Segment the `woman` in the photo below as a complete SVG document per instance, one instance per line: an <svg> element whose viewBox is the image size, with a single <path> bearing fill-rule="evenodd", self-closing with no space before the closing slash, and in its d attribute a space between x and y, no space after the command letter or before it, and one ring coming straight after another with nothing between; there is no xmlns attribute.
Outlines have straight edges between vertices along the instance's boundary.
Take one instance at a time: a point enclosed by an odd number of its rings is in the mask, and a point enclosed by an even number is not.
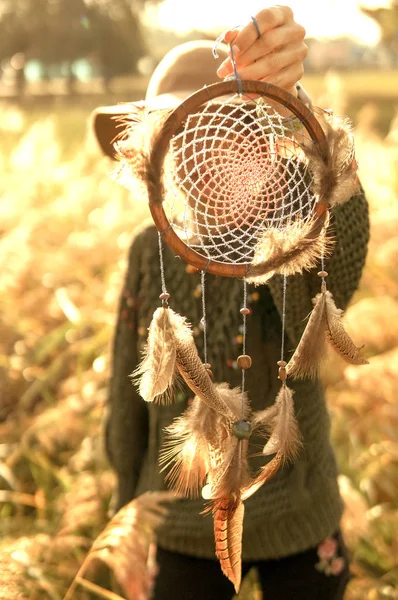
<svg viewBox="0 0 398 600"><path fill-rule="evenodd" d="M290 384L295 392L295 408L305 447L295 463L282 469L246 502L243 541L243 574L253 566L257 567L264 596L273 600L341 600L348 580L348 558L338 529L343 508L337 484L337 469L329 438L330 426L323 390L319 381L297 381ZM190 394L178 393L174 404L163 406L144 403L129 377L139 363L148 327L154 311L159 305L159 259L155 226L147 224L136 233L130 249L128 270L122 294L114 347L106 442L109 459L118 476L118 509L145 491L165 489L164 473L160 473L158 461L165 429L187 406ZM180 500L171 504L167 520L158 533L158 572L154 593L155 600L168 600L172 598L220 600L233 598L233 585L225 578L215 557L212 518L202 514L202 500ZM296 23L289 7L277 6L260 11L244 28L228 32L224 39L232 48L240 78L263 80L276 84L308 103L308 98L298 83L302 76L306 50L303 27ZM247 382L247 389L253 411L273 404L280 384L274 374L280 350L282 298L280 278L274 277L266 287L250 288L248 297L252 311L248 334L248 353L254 358ZM192 92L218 79L228 77L233 71L227 47L220 50L218 63L214 63L208 42L195 42L175 48L159 64L149 84L146 100L150 110L172 106ZM336 241L334 254L327 263L328 283L338 306L344 310L357 287L366 257L368 234L367 203L362 194L333 210L333 224ZM240 372L234 369L234 359L239 353L241 282L207 275L207 310L209 359L216 381L227 381L232 386L240 385ZM164 258L168 289L174 310L187 317L193 325L200 347L200 275L192 272L165 247ZM314 272L289 278L289 292L286 316L286 348L293 350L299 340L312 305L311 300L319 290L319 279ZM123 106L97 110L94 116L94 127L103 150L112 157L115 128L109 116L131 110ZM262 460L257 457L250 462L254 470L260 466Z"/></svg>

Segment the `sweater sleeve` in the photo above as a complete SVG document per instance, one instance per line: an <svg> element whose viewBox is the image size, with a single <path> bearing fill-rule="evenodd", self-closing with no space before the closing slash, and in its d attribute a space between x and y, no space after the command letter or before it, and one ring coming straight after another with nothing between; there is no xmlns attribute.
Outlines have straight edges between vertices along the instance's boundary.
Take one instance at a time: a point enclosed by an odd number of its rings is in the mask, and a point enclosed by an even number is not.
<svg viewBox="0 0 398 600"><path fill-rule="evenodd" d="M124 286L121 294L116 329L113 343L111 380L109 388L108 411L106 422L105 437L106 451L110 462L118 477L118 491L115 508L117 510L133 499L148 442L148 409L146 403L139 395L129 376L135 369L139 362L138 330L139 324L138 314L139 304L139 293L141 277L141 265L143 234L138 233L134 238L130 248L127 271Z"/></svg>

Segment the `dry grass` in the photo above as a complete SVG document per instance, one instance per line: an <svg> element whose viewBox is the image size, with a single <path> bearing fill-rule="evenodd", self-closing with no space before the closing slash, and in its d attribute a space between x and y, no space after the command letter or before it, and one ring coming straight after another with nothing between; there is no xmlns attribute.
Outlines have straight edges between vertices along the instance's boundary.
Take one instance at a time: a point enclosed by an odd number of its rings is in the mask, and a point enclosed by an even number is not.
<svg viewBox="0 0 398 600"><path fill-rule="evenodd" d="M0 525L0 569L2 573L1 600L61 600L80 569L92 543L108 524L108 509L114 480L102 450L102 421L109 367L109 346L131 232L148 212L107 176L113 166L100 157L89 135L75 153L67 153L52 118L44 118L26 127L32 120L21 112L4 108L0 116L0 130L7 131L7 146L0 149L0 288L1 308L0 331ZM361 178L371 205L372 233L369 258L361 287L345 317L357 343L365 343L371 365L364 367L347 367L332 355L325 378L333 421L333 436L342 472L340 483L347 507L343 525L352 554L355 576L346 595L347 600L398 599L398 402L398 279L396 267L398 256L398 126L392 122L389 136L381 136L375 128L375 110L370 105L360 112L356 133ZM95 568L84 574L88 584L77 585L73 599L132 597L125 581L116 571L116 582L107 569ZM109 567L114 567L109 554L117 546L128 562L128 535L134 519L110 524L96 543ZM255 583L245 582L241 598L255 598ZM144 548L149 549L152 537L144 534ZM341 93L333 80L329 92Z"/></svg>

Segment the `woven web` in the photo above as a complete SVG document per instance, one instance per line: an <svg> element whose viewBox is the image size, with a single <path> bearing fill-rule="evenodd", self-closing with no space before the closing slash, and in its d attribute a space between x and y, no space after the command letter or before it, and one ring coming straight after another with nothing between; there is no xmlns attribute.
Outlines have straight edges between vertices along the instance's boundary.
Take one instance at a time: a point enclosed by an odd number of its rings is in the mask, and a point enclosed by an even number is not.
<svg viewBox="0 0 398 600"><path fill-rule="evenodd" d="M236 264L251 262L257 240L270 228L286 228L297 220L309 220L316 199L311 191L311 178L302 145L310 142L309 134L299 120L291 114L282 116L263 101L235 96L222 102L219 98L202 105L196 112L187 116L181 127L172 139L166 159L164 181L166 192L164 208L171 226L185 243L210 259Z"/></svg>

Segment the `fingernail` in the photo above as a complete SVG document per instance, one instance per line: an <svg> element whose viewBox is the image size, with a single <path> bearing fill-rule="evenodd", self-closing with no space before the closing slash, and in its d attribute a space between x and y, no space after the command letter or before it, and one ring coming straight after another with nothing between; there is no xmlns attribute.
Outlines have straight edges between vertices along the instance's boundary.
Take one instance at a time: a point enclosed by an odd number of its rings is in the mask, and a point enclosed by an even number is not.
<svg viewBox="0 0 398 600"><path fill-rule="evenodd" d="M239 55L240 49L237 45L233 45L232 47L232 51L235 57L238 53Z"/></svg>
<svg viewBox="0 0 398 600"><path fill-rule="evenodd" d="M225 31L224 37L223 39L225 43L230 44L236 37L238 32L228 31L226 33Z"/></svg>
<svg viewBox="0 0 398 600"><path fill-rule="evenodd" d="M217 71L217 75L222 78L226 77L232 70L232 66L229 58L227 60L223 62L220 66Z"/></svg>

